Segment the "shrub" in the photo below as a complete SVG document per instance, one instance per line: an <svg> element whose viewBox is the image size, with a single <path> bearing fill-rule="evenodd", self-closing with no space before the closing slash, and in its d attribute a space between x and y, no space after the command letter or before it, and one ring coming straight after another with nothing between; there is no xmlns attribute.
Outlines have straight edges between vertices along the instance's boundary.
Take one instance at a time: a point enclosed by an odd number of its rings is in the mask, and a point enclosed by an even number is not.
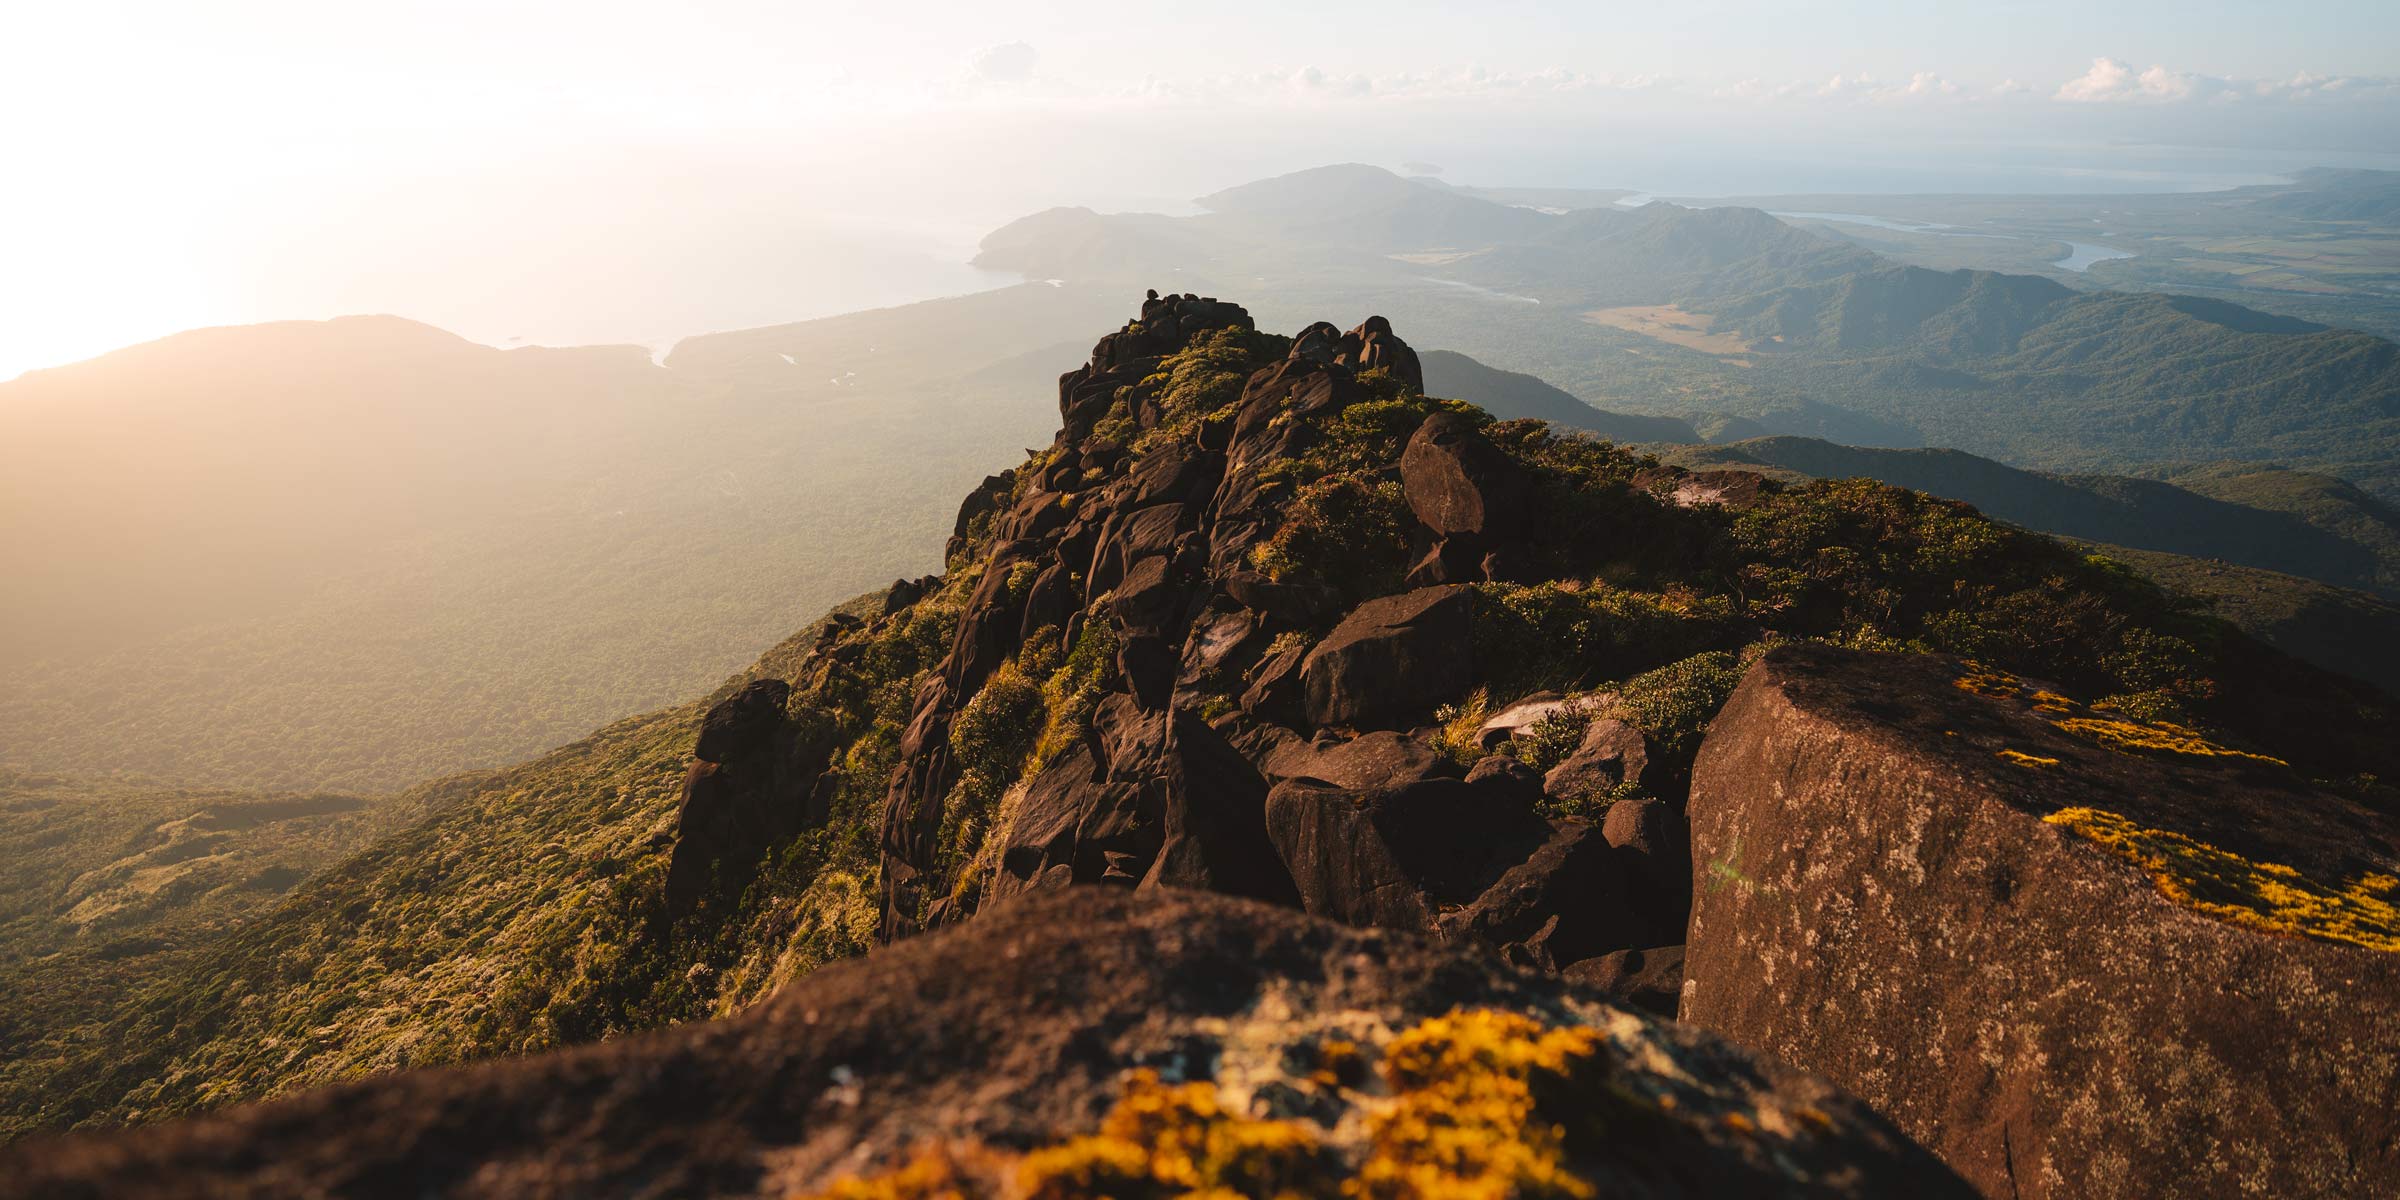
<svg viewBox="0 0 2400 1200"><path fill-rule="evenodd" d="M1691 598L1572 583L1476 584L1480 598L1475 617L1475 649L1479 669L1500 694L1520 695L1541 690L1571 691L1596 680L1626 674L1681 657L1729 636L1729 606L1720 598Z"/></svg>
<svg viewBox="0 0 2400 1200"><path fill-rule="evenodd" d="M1332 475L1302 487L1286 510L1283 521L1273 537L1253 550L1252 564L1276 579L1304 573L1338 585L1356 596L1372 596L1397 590L1408 570L1409 534L1414 522L1400 484L1361 472Z"/></svg>

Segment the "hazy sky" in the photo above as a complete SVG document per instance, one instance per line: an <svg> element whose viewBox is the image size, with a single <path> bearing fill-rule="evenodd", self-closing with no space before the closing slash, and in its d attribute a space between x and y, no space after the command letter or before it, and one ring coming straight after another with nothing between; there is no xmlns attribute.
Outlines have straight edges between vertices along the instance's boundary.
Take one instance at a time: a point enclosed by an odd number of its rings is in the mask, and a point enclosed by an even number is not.
<svg viewBox="0 0 2400 1200"><path fill-rule="evenodd" d="M1459 182L1615 185L1671 192L1798 190L2065 190L2226 185L2325 160L2377 164L2400 152L2400 4L2359 2L1636 3L982 4L284 2L16 4L0 21L0 377L197 324L393 310L491 340L662 339L974 286L959 261L988 226L1048 203L1157 207L1259 174L1341 160L1431 164Z"/></svg>

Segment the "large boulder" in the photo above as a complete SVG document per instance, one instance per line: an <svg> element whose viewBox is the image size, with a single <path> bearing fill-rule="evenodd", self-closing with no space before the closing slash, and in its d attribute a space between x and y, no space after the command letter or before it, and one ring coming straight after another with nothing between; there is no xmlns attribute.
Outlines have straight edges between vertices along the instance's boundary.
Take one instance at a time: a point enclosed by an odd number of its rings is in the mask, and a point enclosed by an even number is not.
<svg viewBox="0 0 2400 1200"><path fill-rule="evenodd" d="M1472 680L1471 628L1473 592L1464 586L1436 586L1375 599L1358 606L1309 652L1300 669L1305 716L1311 724L1368 726L1429 712L1437 703L1464 690Z"/></svg>
<svg viewBox="0 0 2400 1200"><path fill-rule="evenodd" d="M1521 469L1482 435L1474 418L1454 411L1438 411L1425 418L1404 449L1399 468L1406 498L1417 520L1438 538L1458 539L1480 547L1515 532L1523 513L1529 487Z"/></svg>
<svg viewBox="0 0 2400 1200"><path fill-rule="evenodd" d="M1076 889L1007 904L980 919L815 972L736 1017L462 1070L405 1072L169 1125L19 1144L0 1153L0 1175L16 1198L441 1196L464 1200L605 1196L794 1197L865 1178L872 1194L996 1196L1042 1167L1025 1151L1054 1146L1050 1167L1130 1144L1092 1136L1111 1106L1130 1102L1199 1143L1250 1145L1277 1180L1216 1174L1215 1156L1196 1156L1231 1195L1342 1194L1358 1175L1408 1179L1435 1194L1540 1194L1656 1197L1965 1197L1959 1181L1864 1105L1811 1078L1697 1032L1616 1009L1589 991L1415 939L1350 930L1279 908L1198 893ZM1086 1180L1052 1173L1053 1196L1177 1194L1190 1180ZM1469 1120L1463 1153L1443 1155L1410 1113ZM900 1161L955 1175L950 1186L896 1192L882 1175Z"/></svg>
<svg viewBox="0 0 2400 1200"><path fill-rule="evenodd" d="M710 708L704 717L683 785L665 889L669 913L687 914L711 894L737 895L769 850L825 816L810 804L811 780L829 749L785 721L785 708L792 688L781 679L762 679L748 683Z"/></svg>
<svg viewBox="0 0 2400 1200"><path fill-rule="evenodd" d="M1765 655L1712 724L1689 793L1695 880L1682 1017L1855 1089L1994 1198L2400 1196L2400 917L2391 904L2400 846L2389 820L2312 787L2280 764L2177 728L2142 725L2016 679L1940 657L1866 654L1801 643Z"/></svg>

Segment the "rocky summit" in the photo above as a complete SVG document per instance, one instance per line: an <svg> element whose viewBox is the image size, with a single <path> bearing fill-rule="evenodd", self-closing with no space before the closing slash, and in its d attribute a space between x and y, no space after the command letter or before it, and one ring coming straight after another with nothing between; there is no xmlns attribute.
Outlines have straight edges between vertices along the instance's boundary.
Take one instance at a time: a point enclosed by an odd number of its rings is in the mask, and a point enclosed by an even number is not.
<svg viewBox="0 0 2400 1200"><path fill-rule="evenodd" d="M1156 293L1059 383L1056 438L969 492L940 572L842 608L689 711L692 759L657 764L676 806L593 861L543 845L547 887L497 956L473 921L450 921L477 985L406 1003L374 1009L377 1052L450 1062L679 1027L455 1073L402 1073L189 1123L21 1147L7 1165L42 1194L1097 1196L2378 1195L2400 1182L2394 1125L2400 711L2376 689L2274 653L2109 561L1919 493L1868 482L1687 471L1617 445L1426 393L1420 355L1380 317L1277 336L1222 299ZM288 1036L340 1040L352 997L267 978L236 949L143 1025L145 1077L78 1082L87 1111L154 1116L290 1086L272 1063L230 1090L184 1064L252 1061ZM337 954L343 930L278 913L244 944ZM438 882L476 852L439 810L439 865L392 850L389 872ZM290 912L372 913L347 894Z"/></svg>

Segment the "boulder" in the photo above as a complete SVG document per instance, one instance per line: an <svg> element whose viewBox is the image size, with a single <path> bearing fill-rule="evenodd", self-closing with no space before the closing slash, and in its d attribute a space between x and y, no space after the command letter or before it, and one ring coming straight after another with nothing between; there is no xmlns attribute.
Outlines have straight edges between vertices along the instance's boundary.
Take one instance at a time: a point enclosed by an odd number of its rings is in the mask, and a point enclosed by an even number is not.
<svg viewBox="0 0 2400 1200"><path fill-rule="evenodd" d="M1459 539L1480 546L1517 532L1528 494L1528 485L1519 466L1484 437L1473 417L1453 411L1438 411L1426 417L1405 447L1400 464L1401 478L1409 506L1419 522L1440 539ZM1483 551L1477 548L1465 561L1479 564Z"/></svg>
<svg viewBox="0 0 2400 1200"><path fill-rule="evenodd" d="M1434 778L1457 778L1461 773L1457 764L1419 739L1396 731L1378 731L1351 738L1323 735L1313 742L1289 741L1272 748L1258 766L1271 779L1309 778L1353 789L1391 788Z"/></svg>
<svg viewBox="0 0 2400 1200"><path fill-rule="evenodd" d="M824 816L809 806L812 777L831 748L800 736L784 714L791 687L781 679L754 680L715 705L705 714L683 786L665 889L668 911L676 916L691 911L708 893L737 894L768 850Z"/></svg>
<svg viewBox="0 0 2400 1200"><path fill-rule="evenodd" d="M1466 781L1490 797L1493 803L1529 810L1537 807L1543 798L1541 774L1520 760L1508 755L1492 754L1480 759L1467 771Z"/></svg>
<svg viewBox="0 0 2400 1200"><path fill-rule="evenodd" d="M1642 949L1628 949L1569 964L1559 973L1568 980L1594 988L1616 1001L1665 1017L1674 1017L1678 1011L1683 983L1685 947L1678 945Z"/></svg>
<svg viewBox="0 0 2400 1200"><path fill-rule="evenodd" d="M1468 905L1442 918L1442 931L1506 951L1517 950L1526 964L1548 969L1631 945L1645 932L1629 905L1618 859L1595 826L1583 821L1566 821L1530 856L1507 870Z"/></svg>
<svg viewBox="0 0 2400 1200"><path fill-rule="evenodd" d="M1428 712L1438 703L1464 690L1472 682L1471 617L1473 592L1462 586L1444 586L1419 589L1366 602L1357 607L1309 652L1300 670L1305 717L1314 725L1374 725Z"/></svg>
<svg viewBox="0 0 2400 1200"><path fill-rule="evenodd" d="M1854 1088L1992 1197L2400 1196L2400 924L2391 905L2400 838L2389 819L2313 787L2282 765L2184 730L2138 724L2028 682L1940 657L1866 654L1801 642L1762 657L1713 723L1697 759L1689 801L1695 874L1682 1018Z"/></svg>
<svg viewBox="0 0 2400 1200"><path fill-rule="evenodd" d="M1218 1128L1264 1146L1310 1140L1325 1148L1297 1194L1343 1195L1371 1152L1366 1131L1407 1097L1463 1094L1494 1076L1399 1074L1384 1063L1398 1037L1423 1051L1469 1035L1547 1052L1553 1065L1534 1077L1527 1134L1489 1133L1480 1148L1551 1164L1567 1194L1686 1200L1721 1196L1954 1198L1968 1195L1955 1178L1868 1108L1819 1081L1698 1032L1618 1010L1590 991L1420 940L1346 929L1283 909L1200 893L1075 889L1028 897L972 921L813 972L736 1016L462 1069L392 1073L194 1120L22 1143L0 1151L0 1175L18 1198L239 1196L267 1200L330 1196L435 1195L466 1200L623 1196L805 1197L845 1183L857 1194L943 1195L940 1189L897 1191L882 1175L900 1162L955 1163L968 1175L946 1194L1000 1196L1030 1150L1091 1134L1119 1100L1205 1097ZM1384 1158L1447 1193L1473 1190L1433 1160Z"/></svg>
<svg viewBox="0 0 2400 1200"><path fill-rule="evenodd" d="M1575 751L1544 775L1544 790L1553 799L1575 803L1605 793L1622 783L1649 784L1649 741L1638 728L1615 718L1600 718L1591 722Z"/></svg>
<svg viewBox="0 0 2400 1200"><path fill-rule="evenodd" d="M1228 573L1223 584L1225 593L1244 607L1293 627L1305 627L1338 610L1341 604L1340 593L1329 585L1309 579L1275 580L1257 571L1241 570Z"/></svg>
<svg viewBox="0 0 2400 1200"><path fill-rule="evenodd" d="M1308 912L1353 924L1419 931L1431 929L1439 910L1471 901L1512 865L1523 861L1552 835L1548 825L1530 813L1488 806L1481 791L1460 780L1435 778L1395 787L1347 788L1319 780L1297 779L1278 783L1266 798L1266 828Z"/></svg>
<svg viewBox="0 0 2400 1200"><path fill-rule="evenodd" d="M1413 391L1423 393L1424 377L1420 360L1416 352L1397 336L1386 318L1377 314L1342 336L1337 345L1336 360L1361 371L1379 369L1387 371Z"/></svg>

